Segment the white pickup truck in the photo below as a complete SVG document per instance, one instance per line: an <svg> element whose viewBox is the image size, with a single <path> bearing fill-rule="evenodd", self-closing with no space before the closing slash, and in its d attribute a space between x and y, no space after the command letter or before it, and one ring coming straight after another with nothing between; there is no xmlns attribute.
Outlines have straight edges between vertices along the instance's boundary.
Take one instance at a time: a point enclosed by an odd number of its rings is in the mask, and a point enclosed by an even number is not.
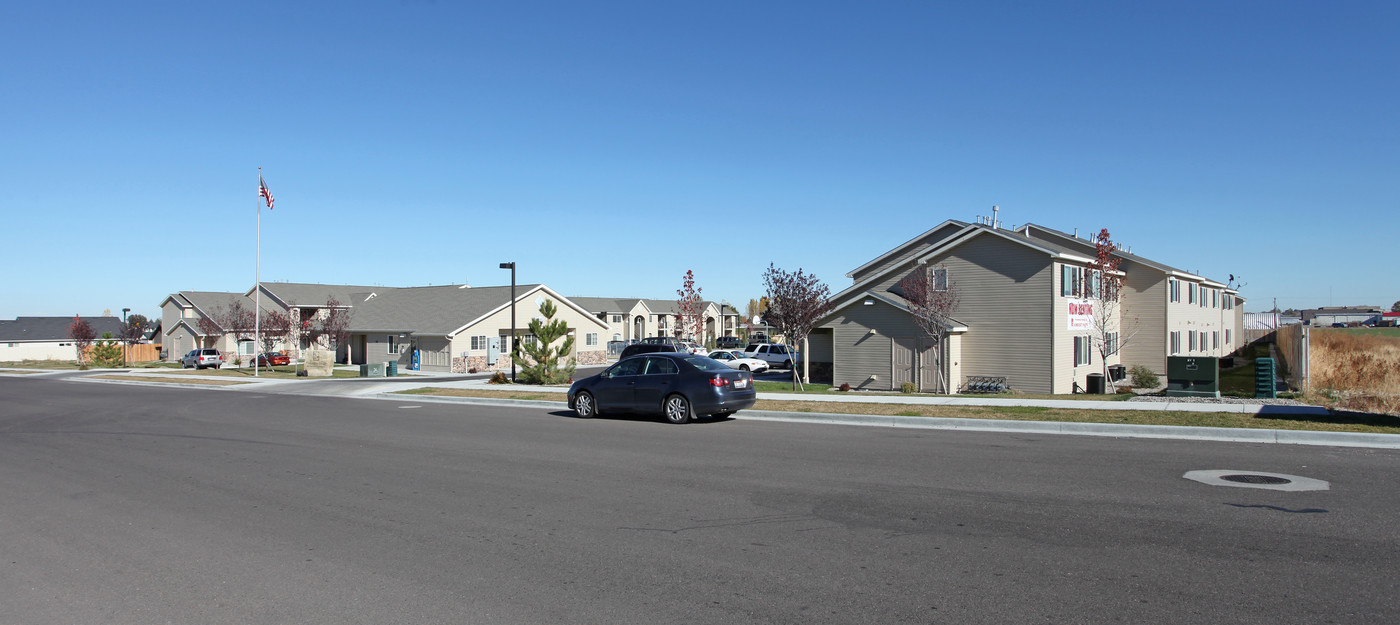
<svg viewBox="0 0 1400 625"><path fill-rule="evenodd" d="M745 348L744 353L746 357L758 359L767 362L774 368L791 368L794 363L800 362L800 354L795 350L781 344L758 343L749 345Z"/></svg>

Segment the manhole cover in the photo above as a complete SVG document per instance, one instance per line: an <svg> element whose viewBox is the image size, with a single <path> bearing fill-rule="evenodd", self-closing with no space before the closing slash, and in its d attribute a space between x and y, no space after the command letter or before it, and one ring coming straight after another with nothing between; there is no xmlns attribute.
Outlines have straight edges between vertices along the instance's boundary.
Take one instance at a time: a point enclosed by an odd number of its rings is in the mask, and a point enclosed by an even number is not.
<svg viewBox="0 0 1400 625"><path fill-rule="evenodd" d="M1302 491L1329 490L1330 486L1326 481L1301 476L1257 471L1246 471L1238 470L1199 470L1189 471L1181 477L1208 485L1286 491Z"/></svg>
<svg viewBox="0 0 1400 625"><path fill-rule="evenodd" d="M1279 477L1253 474L1234 474L1230 475L1222 475L1219 479L1240 483L1251 484L1287 484L1292 482L1292 480Z"/></svg>

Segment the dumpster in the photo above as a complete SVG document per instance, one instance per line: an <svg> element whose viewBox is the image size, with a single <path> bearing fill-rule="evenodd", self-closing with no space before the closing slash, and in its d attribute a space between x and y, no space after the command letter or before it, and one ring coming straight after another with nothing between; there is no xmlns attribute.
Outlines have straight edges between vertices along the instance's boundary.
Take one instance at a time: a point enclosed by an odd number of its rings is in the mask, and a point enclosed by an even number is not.
<svg viewBox="0 0 1400 625"><path fill-rule="evenodd" d="M1099 373L1091 373L1087 375L1086 390L1087 394L1105 394L1105 379L1103 374Z"/></svg>
<svg viewBox="0 0 1400 625"><path fill-rule="evenodd" d="M1175 396L1219 397L1219 359L1214 357L1199 357L1171 356L1168 359L1167 386L1164 395Z"/></svg>
<svg viewBox="0 0 1400 625"><path fill-rule="evenodd" d="M386 377L397 377L397 361L389 361L385 363L386 367Z"/></svg>

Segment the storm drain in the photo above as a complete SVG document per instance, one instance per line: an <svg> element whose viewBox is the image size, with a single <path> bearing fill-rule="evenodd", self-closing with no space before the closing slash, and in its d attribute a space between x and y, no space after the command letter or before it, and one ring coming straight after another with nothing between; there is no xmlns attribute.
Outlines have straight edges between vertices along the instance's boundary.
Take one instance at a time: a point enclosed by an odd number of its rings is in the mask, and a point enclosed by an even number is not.
<svg viewBox="0 0 1400 625"><path fill-rule="evenodd" d="M1245 484L1287 484L1293 482L1290 479L1265 475L1251 474L1234 474L1221 476L1220 479Z"/></svg>
<svg viewBox="0 0 1400 625"><path fill-rule="evenodd" d="M1328 482L1311 478L1282 474L1252 471L1228 470L1199 470L1185 473L1183 478L1209 485L1291 491L1329 490L1330 486Z"/></svg>

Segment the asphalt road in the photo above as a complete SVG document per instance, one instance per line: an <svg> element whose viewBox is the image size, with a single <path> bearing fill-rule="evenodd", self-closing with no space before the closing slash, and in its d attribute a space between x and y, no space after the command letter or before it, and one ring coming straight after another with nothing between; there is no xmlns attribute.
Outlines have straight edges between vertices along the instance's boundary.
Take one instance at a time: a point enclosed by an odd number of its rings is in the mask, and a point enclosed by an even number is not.
<svg viewBox="0 0 1400 625"><path fill-rule="evenodd" d="M110 385L76 381L0 378L0 623L328 623L842 623L1400 623L1399 451L912 430L732 420L675 426L641 418L577 420L569 412L454 405ZM1263 471L1327 480L1330 491L1292 492L1211 486L1181 478L1200 468Z"/></svg>

